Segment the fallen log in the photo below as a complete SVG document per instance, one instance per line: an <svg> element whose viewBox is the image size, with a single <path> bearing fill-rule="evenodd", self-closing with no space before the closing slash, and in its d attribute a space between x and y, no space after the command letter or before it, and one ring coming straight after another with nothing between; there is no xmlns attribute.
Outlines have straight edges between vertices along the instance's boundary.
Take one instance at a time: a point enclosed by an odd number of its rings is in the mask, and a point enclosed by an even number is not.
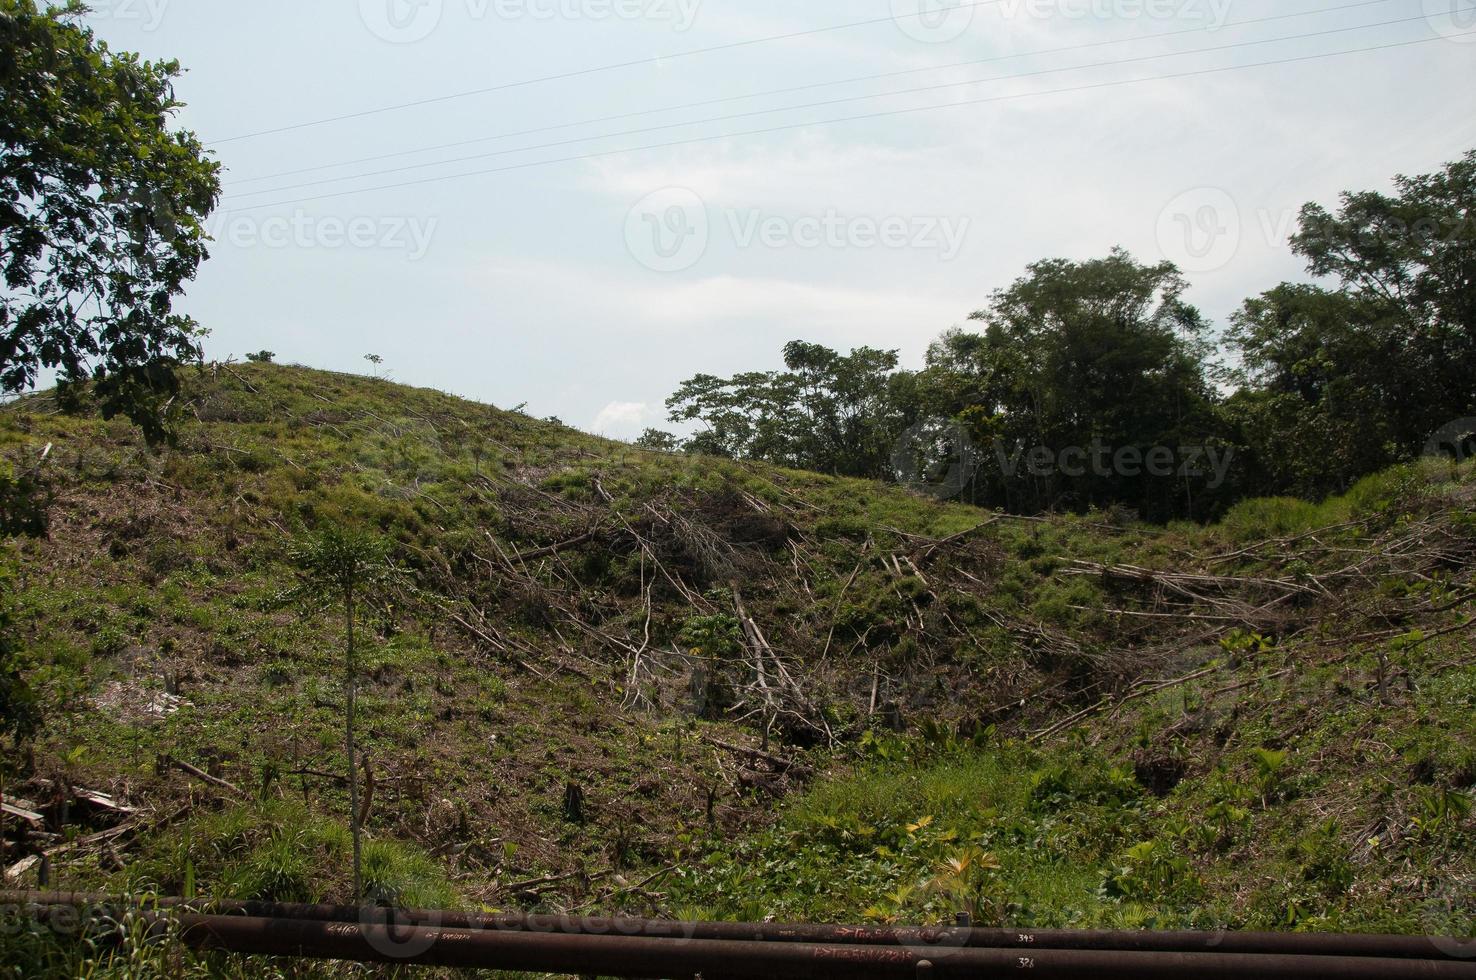
<svg viewBox="0 0 1476 980"><path fill-rule="evenodd" d="M765 762L782 772L794 771L796 775L807 776L813 772L810 767L796 760L789 759L760 750L730 743L705 735L701 738L709 744L729 752Z"/></svg>
<svg viewBox="0 0 1476 980"><path fill-rule="evenodd" d="M161 764L165 767L173 767L184 773L209 784L225 790L237 796L244 796L243 790L226 780L212 775L169 754L165 754L159 757Z"/></svg>

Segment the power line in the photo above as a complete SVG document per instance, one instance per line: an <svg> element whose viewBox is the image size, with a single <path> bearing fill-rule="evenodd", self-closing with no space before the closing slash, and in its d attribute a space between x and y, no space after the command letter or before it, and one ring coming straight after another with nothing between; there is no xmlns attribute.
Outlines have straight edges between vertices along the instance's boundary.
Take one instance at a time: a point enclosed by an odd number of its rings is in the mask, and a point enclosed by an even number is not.
<svg viewBox="0 0 1476 980"><path fill-rule="evenodd" d="M685 50L658 56L609 64L536 77L402 103L384 106L267 129L213 141L207 145L213 146L405 109L418 107L553 81L573 78L693 56L884 23L893 22L950 11L996 5L1003 0L963 0L936 10L922 9L914 13L894 14L883 17Z"/></svg>
<svg viewBox="0 0 1476 980"><path fill-rule="evenodd" d="M844 97L797 105L776 107L579 137L522 147L509 148L442 160L306 181L262 190L241 192L231 196L235 198L271 194L352 180L383 176L441 166L447 166L516 153L555 148L602 139L637 135L708 123L730 121L781 112L818 108L874 99L923 93L993 82L1017 80L1045 75L1138 63L1360 31L1426 19L1424 14L1382 22L1196 48L1187 50L995 76L988 78L935 84L888 92Z"/></svg>
<svg viewBox="0 0 1476 980"><path fill-rule="evenodd" d="M898 116L913 113L1008 101L1043 96L1081 92L1151 82L1203 76L1255 68L1316 61L1339 56L1386 50L1476 35L1476 30L1456 34L1380 44L1352 49L1139 78L1108 81L1033 92L1012 94L788 124L760 129L696 137L654 144L613 149L417 179L247 206L226 213L240 213L334 198L375 191L425 185L461 178L507 172L555 164L588 160L628 153L677 147L746 136L764 135L809 127Z"/></svg>
<svg viewBox="0 0 1476 980"><path fill-rule="evenodd" d="M1185 29L1020 52L955 63L894 71L853 77L603 116L417 148L357 158L254 177L240 178L228 186L271 180L324 170L443 150L604 122L733 102L834 86L965 67L1048 54L1056 54L1099 47L1156 40L1217 29L1209 26ZM1359 0L1359 2L1219 24L1222 29L1351 10L1368 6L1386 4L1392 0Z"/></svg>

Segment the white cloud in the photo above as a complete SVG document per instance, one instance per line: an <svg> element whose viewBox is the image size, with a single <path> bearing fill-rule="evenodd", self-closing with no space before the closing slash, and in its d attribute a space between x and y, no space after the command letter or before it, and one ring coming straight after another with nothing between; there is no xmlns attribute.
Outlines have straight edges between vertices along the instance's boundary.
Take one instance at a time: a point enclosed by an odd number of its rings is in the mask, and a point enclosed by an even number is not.
<svg viewBox="0 0 1476 980"><path fill-rule="evenodd" d="M612 401L605 405L596 415L590 427L591 431L598 434L621 438L628 438L637 435L642 431L644 424L652 415L653 411L650 405L644 402Z"/></svg>

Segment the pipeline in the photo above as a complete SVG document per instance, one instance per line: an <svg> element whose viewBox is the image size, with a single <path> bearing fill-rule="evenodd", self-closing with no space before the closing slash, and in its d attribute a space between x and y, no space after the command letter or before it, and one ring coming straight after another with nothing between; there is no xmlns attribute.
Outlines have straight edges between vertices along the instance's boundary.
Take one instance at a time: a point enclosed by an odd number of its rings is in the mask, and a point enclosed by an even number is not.
<svg viewBox="0 0 1476 980"><path fill-rule="evenodd" d="M513 913L491 915L437 910L413 910L314 904L160 898L133 903L201 913L328 922L376 924L397 927L413 925L457 930L704 940L904 947L923 951L968 948L1094 950L1098 951L1265 954L1455 960L1476 958L1476 945L1464 940L1424 936L1206 931L1096 931L951 927L867 926L723 922L691 922L639 918ZM67 905L105 909L126 906L126 900L104 894L0 891L0 905Z"/></svg>
<svg viewBox="0 0 1476 980"><path fill-rule="evenodd" d="M1476 961L1292 953L1192 952L1035 947L1024 949L947 946L929 948L871 943L817 943L786 939L684 939L459 928L351 921L342 916L362 911L328 906L297 907L298 911L317 909L321 917L202 914L176 900L169 909L139 912L154 929L171 934L192 948L262 955L311 957L373 962L644 977L701 975L708 980L811 978L974 978L1024 970L1041 977L1091 977L1095 980L1197 976L1208 978L1392 978L1476 978ZM89 904L78 900L100 896L41 896L34 893L0 893L0 904L17 894L28 895L26 904L41 910ZM338 917L322 917L331 909Z"/></svg>
<svg viewBox="0 0 1476 980"><path fill-rule="evenodd" d="M181 940L192 948L272 955L457 967L605 975L634 978L703 976L704 980L896 980L978 978L1025 970L1033 977L1105 980L1180 980L1187 975L1203 978L1259 978L1263 980L1309 980L1335 977L1347 980L1452 980L1476 978L1476 963L1362 957L1067 950L946 949L928 952L879 946L710 940L683 941L624 936L569 935L441 929L422 926L393 927L321 921L180 913L176 918Z"/></svg>

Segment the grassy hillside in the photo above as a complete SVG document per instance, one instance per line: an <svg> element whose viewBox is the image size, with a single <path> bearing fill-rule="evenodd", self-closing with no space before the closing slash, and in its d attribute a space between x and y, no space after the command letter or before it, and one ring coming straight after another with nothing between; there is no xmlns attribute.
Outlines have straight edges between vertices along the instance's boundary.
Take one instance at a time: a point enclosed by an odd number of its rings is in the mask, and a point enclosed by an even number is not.
<svg viewBox="0 0 1476 980"><path fill-rule="evenodd" d="M410 903L779 918L937 920L966 907L982 922L1420 930L1476 911L1470 794L1476 779L1476 665L1470 653L1476 523L1471 470L1426 466L1389 471L1320 506L1285 499L1243 503L1218 526L1143 527L1122 513L1031 520L937 502L890 487L721 460L644 452L527 417L380 380L271 365L211 366L191 381L179 447L154 455L124 423L61 413L45 395L0 410L0 453L20 470L39 466L55 492L48 536L9 544L16 619L48 724L8 791L47 815L44 829L8 825L10 857L52 848L54 885L336 900L347 896L340 622L331 610L288 605L295 540L331 522L374 529L391 540L401 582L374 605L360 701L373 781L367 873L376 892ZM138 811L115 840L65 845L122 819L74 797L68 786L100 791ZM166 755L231 785L190 776Z"/></svg>

